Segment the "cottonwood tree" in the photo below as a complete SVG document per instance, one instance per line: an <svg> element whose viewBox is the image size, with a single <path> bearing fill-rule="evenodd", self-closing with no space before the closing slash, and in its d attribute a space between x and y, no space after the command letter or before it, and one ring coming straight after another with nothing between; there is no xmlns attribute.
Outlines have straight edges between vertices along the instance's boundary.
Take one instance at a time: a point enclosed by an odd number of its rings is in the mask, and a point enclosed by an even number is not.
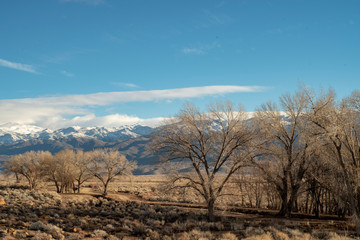
<svg viewBox="0 0 360 240"><path fill-rule="evenodd" d="M98 149L93 151L85 153L87 158L89 162L87 166L88 171L96 178L102 182L103 188L103 195L105 196L107 193L108 186L111 181L113 181L116 176L123 175L131 175L133 170L137 167L136 162L132 161L128 161L125 156L120 153L119 151L110 149Z"/></svg>
<svg viewBox="0 0 360 240"><path fill-rule="evenodd" d="M218 198L222 196L222 190L233 174L242 167L247 166L251 159L254 155L252 143L257 132L247 123L247 115L240 106L236 109L231 102L212 105L208 108L208 112L202 112L197 108L190 104L185 105L175 117L165 122L163 126L154 134L152 147L156 153L160 155L164 163L188 163L191 167L188 172L177 172L170 181L171 188L183 189L191 188L200 194L206 202L208 211L208 216L210 220L214 220L214 207Z"/></svg>
<svg viewBox="0 0 360 240"><path fill-rule="evenodd" d="M89 160L87 156L82 150L78 150L77 152L76 150L73 166L74 164L73 177L73 178L76 184L74 190L77 190L78 193L80 193L82 184L92 178L92 175L88 169Z"/></svg>
<svg viewBox="0 0 360 240"><path fill-rule="evenodd" d="M274 186L278 193L281 200L281 208L278 215L285 216L289 216L294 209L300 189L304 183L303 179L315 155L316 144L311 137L311 129L306 118L306 113L309 103L305 90L301 90L293 95L288 94L284 95L280 98L280 108L277 104L269 102L262 105L260 109L255 112L255 122L261 132L260 137L262 142L259 149L261 157L254 161L254 165L263 173L264 179Z"/></svg>
<svg viewBox="0 0 360 240"><path fill-rule="evenodd" d="M47 159L43 164L42 169L43 167L43 175L50 181L54 182L56 189L58 193L68 192L73 189L75 178L75 174L76 170L75 163L76 155L74 151L70 149L66 149L60 151L51 158Z"/></svg>
<svg viewBox="0 0 360 240"><path fill-rule="evenodd" d="M352 95L348 98L343 99L341 102L336 102L335 95L331 90L317 98L312 97L312 110L308 116L316 127L318 141L322 143L323 152L329 152L327 160L333 163L337 163L333 173L335 175L341 175L334 179L341 180L340 184L343 186L343 199L350 209L353 215L353 220L356 226L357 233L360 234L360 106L360 95L358 91L354 91Z"/></svg>
<svg viewBox="0 0 360 240"><path fill-rule="evenodd" d="M45 151L30 151L22 154L18 154L13 156L6 162L5 162L3 166L6 171L15 173L23 176L27 179L29 186L30 190L35 189L42 177L43 163L47 161L52 158L52 153Z"/></svg>

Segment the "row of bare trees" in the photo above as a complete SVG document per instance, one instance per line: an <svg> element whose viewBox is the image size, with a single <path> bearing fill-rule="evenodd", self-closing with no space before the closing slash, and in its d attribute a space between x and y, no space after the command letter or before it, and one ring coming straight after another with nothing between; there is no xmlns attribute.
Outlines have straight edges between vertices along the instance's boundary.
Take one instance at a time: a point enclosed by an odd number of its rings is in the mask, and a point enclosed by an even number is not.
<svg viewBox="0 0 360 240"><path fill-rule="evenodd" d="M68 192L72 191L80 193L80 190L83 183L92 179L97 179L102 183L103 195L106 195L109 183L117 176L122 175L130 175L137 166L135 162L126 160L128 159L118 151L109 149L98 149L87 152L65 149L53 155L47 151L31 151L15 155L3 164L6 173L14 173L17 179L21 176L27 180L30 189L34 189L38 185L41 180L53 182L58 193Z"/></svg>
<svg viewBox="0 0 360 240"><path fill-rule="evenodd" d="M191 104L185 105L175 117L168 120L154 136L153 147L165 163L171 163L173 173L170 181L170 189L192 188L207 202L209 219L214 219L214 205L219 198L228 193L224 191L225 185L229 184L240 169L255 169L247 172L255 173L261 178L260 183L276 192L276 197L279 201L279 215L288 216L295 211L309 211L310 207L318 216L320 207L334 211L335 204L339 210L351 214L360 232L360 93L355 91L348 97L338 100L332 90L318 94L306 88L302 88L294 94L286 94L281 97L279 103L269 102L260 106L251 117L241 107L235 108L232 102L213 104L204 113ZM178 170L174 166L188 167L188 171ZM259 185L254 185L255 192Z"/></svg>

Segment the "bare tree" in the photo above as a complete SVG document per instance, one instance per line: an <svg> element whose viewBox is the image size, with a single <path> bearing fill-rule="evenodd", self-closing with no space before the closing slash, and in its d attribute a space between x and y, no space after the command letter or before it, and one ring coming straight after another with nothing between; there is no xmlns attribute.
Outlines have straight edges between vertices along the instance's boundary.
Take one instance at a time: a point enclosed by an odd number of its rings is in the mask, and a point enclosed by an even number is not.
<svg viewBox="0 0 360 240"><path fill-rule="evenodd" d="M35 189L41 179L42 175L42 171L43 163L48 160L52 158L51 152L37 151L30 151L25 153L16 155L12 157L6 162L5 162L3 166L6 170L23 176L27 179L29 186L30 190Z"/></svg>
<svg viewBox="0 0 360 240"><path fill-rule="evenodd" d="M358 91L354 91L350 97L344 99L340 102L336 102L335 95L331 90L318 98L312 98L312 110L309 116L316 128L316 132L318 137L318 141L322 143L323 152L327 153L327 159L331 164L336 163L337 167L333 170L333 174L339 182L343 189L343 200L349 207L353 215L353 220L356 226L357 232L360 233L360 120L360 95Z"/></svg>
<svg viewBox="0 0 360 240"><path fill-rule="evenodd" d="M300 189L304 183L303 179L307 171L314 156L316 146L310 134L310 127L307 122L305 115L309 102L304 90L297 92L293 96L288 94L284 95L280 98L280 108L274 103L269 103L262 105L255 115L255 122L261 130L260 138L263 142L260 146L259 150L261 153L262 157L254 161L255 166L262 171L265 179L271 184L273 184L277 191L281 200L281 208L278 215L285 216L289 216L294 209Z"/></svg>
<svg viewBox="0 0 360 240"><path fill-rule="evenodd" d="M105 196L107 193L108 184L113 181L116 176L123 175L128 175L132 174L132 172L137 166L136 162L132 161L128 161L125 156L118 151L110 149L98 149L93 151L86 153L88 160L89 158L89 163L87 167L90 173L96 178L100 180L103 185L103 195Z"/></svg>
<svg viewBox="0 0 360 240"><path fill-rule="evenodd" d="M183 163L187 163L191 166L189 171L185 172L177 172L171 180L171 184L172 188L189 188L193 189L201 195L207 204L208 216L210 220L214 220L214 205L218 198L222 196L222 191L225 185L233 174L242 167L247 166L253 156L254 157L251 144L255 136L255 131L246 123L247 117L241 106L237 109L229 102L224 104L220 103L210 106L207 113L202 112L194 106L189 104L182 108L177 116L167 121L153 137L153 149L163 158L163 162Z"/></svg>
<svg viewBox="0 0 360 240"><path fill-rule="evenodd" d="M81 150L79 150L75 152L74 167L75 167L73 172L74 176L74 180L76 183L74 190L77 190L78 193L80 193L80 189L82 184L92 178L92 174L89 172L88 168L89 160L86 156L86 154Z"/></svg>
<svg viewBox="0 0 360 240"><path fill-rule="evenodd" d="M247 168L242 171L238 171L233 181L235 182L238 188L241 200L241 206L260 208L262 204L265 194L265 188L267 183L263 179L262 174L258 173L256 168Z"/></svg>
<svg viewBox="0 0 360 240"><path fill-rule="evenodd" d="M60 151L51 159L47 159L43 164L43 175L50 181L54 182L58 193L68 192L73 189L74 181L75 169L76 171L75 164L74 166L76 156L74 151L70 149L66 149L61 151Z"/></svg>

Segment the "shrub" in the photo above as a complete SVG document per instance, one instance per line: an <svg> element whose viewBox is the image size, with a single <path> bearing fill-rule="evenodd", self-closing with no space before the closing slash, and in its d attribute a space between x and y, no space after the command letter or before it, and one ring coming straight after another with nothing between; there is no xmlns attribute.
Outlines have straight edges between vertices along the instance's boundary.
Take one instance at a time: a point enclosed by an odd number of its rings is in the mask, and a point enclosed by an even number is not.
<svg viewBox="0 0 360 240"><path fill-rule="evenodd" d="M222 234L220 238L218 239L221 240L238 240L237 236L236 235L229 232L227 233Z"/></svg>

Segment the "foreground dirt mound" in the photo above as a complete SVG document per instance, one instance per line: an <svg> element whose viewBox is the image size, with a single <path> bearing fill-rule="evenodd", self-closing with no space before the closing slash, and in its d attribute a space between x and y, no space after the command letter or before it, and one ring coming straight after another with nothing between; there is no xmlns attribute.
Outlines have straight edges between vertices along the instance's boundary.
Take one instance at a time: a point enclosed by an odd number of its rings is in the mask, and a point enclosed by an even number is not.
<svg viewBox="0 0 360 240"><path fill-rule="evenodd" d="M337 234L330 235L327 230L316 229L308 233L285 226L270 226L275 222L260 220L249 220L221 217L215 222L208 222L202 210L185 209L169 206L161 206L129 201L121 202L88 195L61 195L44 191L32 191L17 189L0 190L0 239L7 239L118 239L184 239L226 239L233 240L242 238L253 239L339 239Z"/></svg>

